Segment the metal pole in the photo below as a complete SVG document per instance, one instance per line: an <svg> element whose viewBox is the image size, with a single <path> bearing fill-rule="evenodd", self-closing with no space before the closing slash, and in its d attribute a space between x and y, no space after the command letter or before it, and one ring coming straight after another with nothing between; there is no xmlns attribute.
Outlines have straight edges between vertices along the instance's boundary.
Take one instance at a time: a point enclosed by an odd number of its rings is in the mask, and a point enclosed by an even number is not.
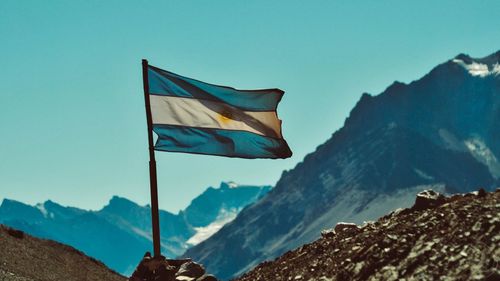
<svg viewBox="0 0 500 281"><path fill-rule="evenodd" d="M143 82L145 102L147 121L148 138L149 148L149 155L150 159L149 163L150 181L151 205L152 226L153 234L154 257L161 257L160 240L159 215L158 203L157 180L156 165L154 149L152 130L152 117L150 103L149 92L148 69L148 61L144 59L142 60Z"/></svg>

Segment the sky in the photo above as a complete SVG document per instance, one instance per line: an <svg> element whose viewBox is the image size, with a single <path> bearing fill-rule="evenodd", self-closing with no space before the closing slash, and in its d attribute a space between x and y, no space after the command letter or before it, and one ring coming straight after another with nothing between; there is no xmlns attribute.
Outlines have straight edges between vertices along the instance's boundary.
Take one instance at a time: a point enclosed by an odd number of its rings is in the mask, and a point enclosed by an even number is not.
<svg viewBox="0 0 500 281"><path fill-rule="evenodd" d="M500 49L500 1L290 1L122 1L99 1L93 0L51 1L1 0L0 5L0 199L9 198L32 204L50 199L63 205L95 210L103 207L113 195L126 197L142 205L150 203L146 122L142 84L141 59L148 59L150 64L186 76L211 83L245 89L280 88L286 92L277 111L283 122L283 134L295 155L287 160L253 160L163 152L156 152L160 208L174 212L186 207L192 199L209 186L218 186L221 181L234 181L242 184L275 185L283 171L291 169L342 126L345 119L363 93L379 94L395 80L407 83L419 78L438 65L462 52L480 58Z"/></svg>

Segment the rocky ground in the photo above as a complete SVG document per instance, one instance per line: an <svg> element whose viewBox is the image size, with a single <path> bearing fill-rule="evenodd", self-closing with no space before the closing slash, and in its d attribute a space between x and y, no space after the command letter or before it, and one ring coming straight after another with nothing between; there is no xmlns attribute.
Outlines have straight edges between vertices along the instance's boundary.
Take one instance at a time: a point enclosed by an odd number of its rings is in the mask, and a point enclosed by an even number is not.
<svg viewBox="0 0 500 281"><path fill-rule="evenodd" d="M166 259L164 256L152 258L150 253L148 251L137 267L133 274L129 279L129 281L217 281L217 279L212 275L206 273L203 266L188 259Z"/></svg>
<svg viewBox="0 0 500 281"><path fill-rule="evenodd" d="M264 262L251 271L236 279L234 281L261 280L266 281L293 280L318 281L350 280L500 280L500 190L488 193L481 189L477 192L461 195L455 195L447 198L433 191L425 191L419 194L412 208L397 210L375 222L369 222L359 226L342 222L334 228L322 232L322 238L285 254L272 262Z"/></svg>
<svg viewBox="0 0 500 281"><path fill-rule="evenodd" d="M125 281L126 278L108 269L105 265L98 261L85 255L81 252L71 247L49 240L35 238L17 230L0 225L0 281L96 281Z"/></svg>

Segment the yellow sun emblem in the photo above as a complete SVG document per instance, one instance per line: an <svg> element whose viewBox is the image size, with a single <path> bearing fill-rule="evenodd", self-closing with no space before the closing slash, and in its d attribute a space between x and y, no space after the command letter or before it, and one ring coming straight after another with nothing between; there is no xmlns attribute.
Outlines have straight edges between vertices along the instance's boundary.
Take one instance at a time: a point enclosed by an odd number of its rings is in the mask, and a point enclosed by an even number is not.
<svg viewBox="0 0 500 281"><path fill-rule="evenodd" d="M233 119L233 115L231 111L227 109L223 110L223 111L218 113L218 120L222 123L226 124L232 121L234 121Z"/></svg>

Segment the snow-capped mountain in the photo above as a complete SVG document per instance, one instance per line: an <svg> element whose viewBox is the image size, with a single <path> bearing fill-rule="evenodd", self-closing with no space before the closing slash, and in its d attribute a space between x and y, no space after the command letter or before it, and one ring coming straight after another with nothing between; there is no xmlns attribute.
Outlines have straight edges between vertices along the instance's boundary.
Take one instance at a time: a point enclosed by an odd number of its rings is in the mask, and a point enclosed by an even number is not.
<svg viewBox="0 0 500 281"><path fill-rule="evenodd" d="M218 189L210 187L197 197L191 203L182 213L183 217L186 219L196 232L187 242L190 245L196 245L209 237L219 230L225 224L233 220L244 207L252 203L257 201L270 191L271 186L264 186L260 187L252 186L239 185L233 182L224 183L223 181Z"/></svg>
<svg viewBox="0 0 500 281"><path fill-rule="evenodd" d="M489 189L500 182L500 76L499 71L500 51L485 58L477 59L462 54L436 67L420 79L408 84L395 82L379 95L375 96L364 94L351 112L343 127L293 169L284 173L274 189L263 199L245 209L231 222L210 238L187 251L184 255L204 264L208 270L224 280L244 273L262 261L271 259L299 246L317 239L322 229L330 228L340 221L361 223L365 220L373 220L396 208L410 206L417 192L430 188L444 193L467 192L482 187Z"/></svg>
<svg viewBox="0 0 500 281"><path fill-rule="evenodd" d="M111 268L126 275L130 274L142 257L145 251L149 251L152 247L150 212L150 206L141 206L125 198L114 196L105 207L97 211L89 211L71 207L64 207L50 200L33 206L5 198L0 206L0 224L8 225L38 237L52 239L70 245L103 262ZM160 222L162 246L162 254L172 258L182 254L190 247L208 238L225 224L231 221L246 206L260 199L270 190L271 186L246 186L222 182L219 188L208 187L202 194L195 198L185 210L175 214L160 209Z"/></svg>

